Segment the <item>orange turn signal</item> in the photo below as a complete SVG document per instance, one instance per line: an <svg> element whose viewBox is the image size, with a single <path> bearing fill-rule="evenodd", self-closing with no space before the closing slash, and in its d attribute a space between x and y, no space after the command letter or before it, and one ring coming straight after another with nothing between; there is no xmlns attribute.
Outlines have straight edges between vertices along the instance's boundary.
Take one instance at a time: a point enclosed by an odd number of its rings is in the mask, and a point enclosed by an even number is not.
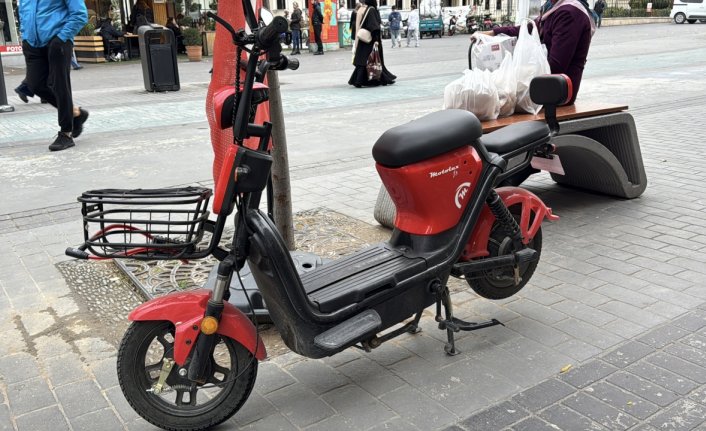
<svg viewBox="0 0 706 431"><path fill-rule="evenodd" d="M207 335L215 334L218 329L218 320L211 316L207 316L202 320L201 325L201 332Z"/></svg>

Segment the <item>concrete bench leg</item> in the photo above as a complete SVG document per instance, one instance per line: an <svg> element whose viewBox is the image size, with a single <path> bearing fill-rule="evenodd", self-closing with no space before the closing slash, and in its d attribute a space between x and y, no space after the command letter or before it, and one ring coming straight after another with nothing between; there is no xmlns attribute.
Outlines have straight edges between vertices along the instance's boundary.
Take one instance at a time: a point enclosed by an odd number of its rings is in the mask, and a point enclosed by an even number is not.
<svg viewBox="0 0 706 431"><path fill-rule="evenodd" d="M552 178L558 183L628 199L639 197L646 190L647 182L634 120L630 114L624 112L596 117L562 122L560 134L553 141L557 148L557 152L562 162L565 172L564 176L552 174Z"/></svg>

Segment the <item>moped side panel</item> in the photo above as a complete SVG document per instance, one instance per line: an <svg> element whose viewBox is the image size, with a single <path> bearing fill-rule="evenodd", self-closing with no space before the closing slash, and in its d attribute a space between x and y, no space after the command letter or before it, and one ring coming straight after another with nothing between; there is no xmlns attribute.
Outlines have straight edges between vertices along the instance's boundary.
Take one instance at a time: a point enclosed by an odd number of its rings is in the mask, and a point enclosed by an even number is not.
<svg viewBox="0 0 706 431"><path fill-rule="evenodd" d="M395 222L395 227L404 232L419 235L433 235L447 230L457 225L479 180L484 165L475 149L469 146L417 163L397 168L390 168L377 164L376 168L397 210Z"/></svg>
<svg viewBox="0 0 706 431"><path fill-rule="evenodd" d="M552 210L543 203L540 198L528 190L517 187L503 187L495 190L508 208L514 205L521 205L521 215L519 223L521 230L523 243L528 244L536 234L545 218L551 221L559 220L558 216L552 214ZM476 224L472 234L459 260L464 261L482 257L487 257L489 253L487 247L492 227L496 219L486 203ZM534 217L530 223L532 216Z"/></svg>
<svg viewBox="0 0 706 431"><path fill-rule="evenodd" d="M164 320L172 322L175 326L174 345L174 360L179 366L184 364L193 346L200 331L200 324L206 310L211 291L206 289L198 289L193 291L174 293L148 301L132 311L128 317L129 321L147 321ZM242 312L226 301L217 333L237 341L250 351L259 360L266 358L266 349L253 324Z"/></svg>

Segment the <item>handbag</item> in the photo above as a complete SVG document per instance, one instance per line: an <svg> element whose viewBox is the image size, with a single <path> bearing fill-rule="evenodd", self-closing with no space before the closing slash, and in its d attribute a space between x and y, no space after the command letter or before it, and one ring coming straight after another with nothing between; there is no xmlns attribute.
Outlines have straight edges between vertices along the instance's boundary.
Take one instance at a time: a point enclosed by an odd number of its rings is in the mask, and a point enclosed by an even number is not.
<svg viewBox="0 0 706 431"><path fill-rule="evenodd" d="M367 72L368 76L368 80L379 80L381 76L382 70L382 64L378 48L378 42L374 42L373 49L368 57L366 67Z"/></svg>
<svg viewBox="0 0 706 431"><path fill-rule="evenodd" d="M361 21L361 28L358 29L356 33L356 39L361 41L365 43L370 43L372 40L372 35L370 31L364 28L362 28L362 25L367 17L368 13L369 13L370 7L368 7Z"/></svg>

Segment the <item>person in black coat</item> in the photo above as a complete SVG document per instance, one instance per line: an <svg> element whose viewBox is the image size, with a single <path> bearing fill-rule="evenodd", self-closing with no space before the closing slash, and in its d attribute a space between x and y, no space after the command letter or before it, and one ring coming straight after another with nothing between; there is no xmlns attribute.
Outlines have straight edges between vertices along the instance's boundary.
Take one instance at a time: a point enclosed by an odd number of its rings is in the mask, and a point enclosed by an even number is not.
<svg viewBox="0 0 706 431"><path fill-rule="evenodd" d="M124 33L116 29L112 24L110 18L104 18L99 22L98 29L99 33L103 40L105 58L109 61L115 61L121 58L122 54L125 50L124 44L117 39L131 33Z"/></svg>
<svg viewBox="0 0 706 431"><path fill-rule="evenodd" d="M184 42L184 37L181 29L173 17L168 17L166 27L174 33L177 44L177 52L180 54L185 54L186 50Z"/></svg>
<svg viewBox="0 0 706 431"><path fill-rule="evenodd" d="M322 26L324 18L321 10L321 6L319 0L315 0L313 7L312 19L312 23L314 30L315 38L318 48L314 55L324 55L323 46L321 36Z"/></svg>
<svg viewBox="0 0 706 431"><path fill-rule="evenodd" d="M356 33L351 36L356 36L355 47L355 52L353 62L355 69L349 80L349 84L356 87L386 85L394 84L397 77L387 69L384 62L383 49L381 38L381 20L377 6L377 0L365 0L366 7L362 7L356 11L356 21L355 32L362 28L371 32L372 40L368 43L358 39ZM376 42L377 42L380 59L382 66L382 72L380 78L375 80L369 80L367 70L367 62L370 55Z"/></svg>

